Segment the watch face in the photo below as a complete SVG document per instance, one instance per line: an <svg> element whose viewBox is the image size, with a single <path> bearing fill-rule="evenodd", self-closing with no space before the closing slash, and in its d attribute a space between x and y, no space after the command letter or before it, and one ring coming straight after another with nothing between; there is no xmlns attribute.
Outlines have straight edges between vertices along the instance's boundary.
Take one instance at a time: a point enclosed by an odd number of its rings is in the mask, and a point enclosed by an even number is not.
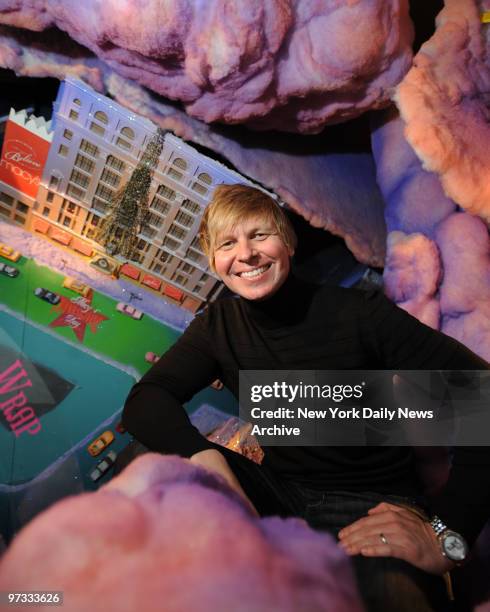
<svg viewBox="0 0 490 612"><path fill-rule="evenodd" d="M456 533L448 530L442 537L442 547L445 554L450 560L458 562L465 560L467 553L467 546L463 537Z"/></svg>

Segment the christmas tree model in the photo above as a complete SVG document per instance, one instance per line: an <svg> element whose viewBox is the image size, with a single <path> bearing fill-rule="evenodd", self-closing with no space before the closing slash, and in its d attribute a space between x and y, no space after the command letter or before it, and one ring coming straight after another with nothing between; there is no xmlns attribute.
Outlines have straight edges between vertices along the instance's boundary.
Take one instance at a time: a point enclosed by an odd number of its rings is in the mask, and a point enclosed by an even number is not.
<svg viewBox="0 0 490 612"><path fill-rule="evenodd" d="M108 212L95 239L102 244L110 255L119 255L132 260L135 256L139 233L144 229L148 217L149 193L154 170L158 163L164 144L165 130L159 128L147 146L141 159L128 181L121 189L117 191L109 204Z"/></svg>

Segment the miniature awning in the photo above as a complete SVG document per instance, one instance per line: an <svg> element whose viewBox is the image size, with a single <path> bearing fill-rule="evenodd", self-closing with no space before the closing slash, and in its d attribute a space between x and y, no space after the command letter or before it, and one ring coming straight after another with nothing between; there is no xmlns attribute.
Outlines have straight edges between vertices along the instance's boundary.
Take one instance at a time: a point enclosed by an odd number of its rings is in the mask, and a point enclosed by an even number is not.
<svg viewBox="0 0 490 612"><path fill-rule="evenodd" d="M140 275L140 270L128 263L124 263L126 264L123 264L120 270L120 274L121 274L130 278L134 280L138 280Z"/></svg>
<svg viewBox="0 0 490 612"><path fill-rule="evenodd" d="M146 274L141 281L143 285L145 285L157 291L159 291L162 284L162 281L158 278L148 274Z"/></svg>

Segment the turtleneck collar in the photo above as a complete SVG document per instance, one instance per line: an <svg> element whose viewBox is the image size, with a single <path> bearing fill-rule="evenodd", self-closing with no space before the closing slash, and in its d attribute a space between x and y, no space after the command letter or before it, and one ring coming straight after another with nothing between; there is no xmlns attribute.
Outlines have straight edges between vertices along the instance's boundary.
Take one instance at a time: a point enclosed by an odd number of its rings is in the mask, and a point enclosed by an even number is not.
<svg viewBox="0 0 490 612"><path fill-rule="evenodd" d="M318 287L299 279L290 273L286 280L276 293L269 298L260 301L241 298L240 299L250 317L258 323L269 328L277 328L295 324L302 320L305 316L308 310L312 296Z"/></svg>

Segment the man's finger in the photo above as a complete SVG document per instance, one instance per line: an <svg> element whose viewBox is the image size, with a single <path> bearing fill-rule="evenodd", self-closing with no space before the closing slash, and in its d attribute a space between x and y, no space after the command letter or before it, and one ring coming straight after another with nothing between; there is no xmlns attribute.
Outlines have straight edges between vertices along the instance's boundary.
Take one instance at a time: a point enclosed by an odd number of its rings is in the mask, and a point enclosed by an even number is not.
<svg viewBox="0 0 490 612"><path fill-rule="evenodd" d="M339 538L342 539L351 535L352 534L363 530L370 529L374 526L382 527L391 522L397 521L401 518L397 513L396 515L389 511L385 511L361 518L343 529L339 533Z"/></svg>

